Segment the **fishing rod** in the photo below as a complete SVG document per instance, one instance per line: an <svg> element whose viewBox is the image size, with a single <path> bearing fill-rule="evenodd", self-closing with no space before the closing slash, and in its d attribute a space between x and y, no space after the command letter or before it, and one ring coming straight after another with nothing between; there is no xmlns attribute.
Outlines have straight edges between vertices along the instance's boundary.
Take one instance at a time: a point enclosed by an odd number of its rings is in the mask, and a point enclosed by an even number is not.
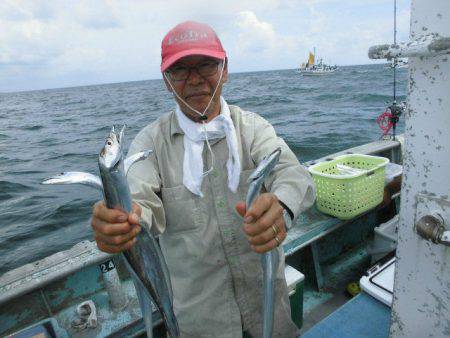
<svg viewBox="0 0 450 338"><path fill-rule="evenodd" d="M397 124L399 120L399 116L401 115L402 111L401 107L397 105L396 98L396 79L397 61L397 57L394 57L393 78L393 103L390 108L392 116L391 118L393 133L393 139L395 142L396 132L396 124ZM396 0L394 0L394 45L398 44L397 43L396 34L397 36L397 26L396 17L397 11Z"/></svg>
<svg viewBox="0 0 450 338"><path fill-rule="evenodd" d="M393 74L393 101L391 105L387 107L386 111L377 118L377 122L383 131L383 136L387 135L392 127L393 135L392 139L395 141L396 139L396 126L399 120L400 115L402 114L405 108L403 104L398 105L396 101L396 79L397 61L397 57L394 57L392 62ZM394 0L394 47L397 43L396 34L397 36L397 22L396 18L397 12L396 0Z"/></svg>
<svg viewBox="0 0 450 338"><path fill-rule="evenodd" d="M396 102L396 77L397 61L397 57L394 57L393 77L393 97L394 105ZM397 32L396 23L396 0L394 0L394 45L396 45L396 36ZM394 132L395 132L395 126L394 128ZM394 133L394 138L395 138L395 134Z"/></svg>

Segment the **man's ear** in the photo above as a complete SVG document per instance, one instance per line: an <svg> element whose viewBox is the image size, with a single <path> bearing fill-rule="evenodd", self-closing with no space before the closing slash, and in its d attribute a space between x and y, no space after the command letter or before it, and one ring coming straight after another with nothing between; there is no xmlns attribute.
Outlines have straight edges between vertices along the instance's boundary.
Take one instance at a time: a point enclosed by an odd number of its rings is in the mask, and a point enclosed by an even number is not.
<svg viewBox="0 0 450 338"><path fill-rule="evenodd" d="M223 71L222 80L223 83L227 82L228 78L228 58L225 58L225 63Z"/></svg>
<svg viewBox="0 0 450 338"><path fill-rule="evenodd" d="M167 89L169 92L173 92L173 91L169 83L165 73L162 73L163 79Z"/></svg>

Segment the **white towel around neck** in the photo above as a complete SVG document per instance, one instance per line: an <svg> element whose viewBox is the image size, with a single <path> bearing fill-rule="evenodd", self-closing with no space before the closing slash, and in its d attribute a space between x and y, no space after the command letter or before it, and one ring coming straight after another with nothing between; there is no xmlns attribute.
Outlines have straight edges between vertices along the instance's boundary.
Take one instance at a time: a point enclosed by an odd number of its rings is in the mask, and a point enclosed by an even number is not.
<svg viewBox="0 0 450 338"><path fill-rule="evenodd" d="M204 174L204 167L202 154L206 138L205 129L209 140L226 138L229 154L227 162L228 182L228 187L232 192L236 192L238 188L241 169L238 150L236 131L230 115L230 111L228 105L222 96L220 99L221 107L221 111L219 115L209 122L204 124L194 122L185 115L177 104L176 111L176 115L180 126L184 133L184 142L183 183L191 192L202 197L201 187Z"/></svg>

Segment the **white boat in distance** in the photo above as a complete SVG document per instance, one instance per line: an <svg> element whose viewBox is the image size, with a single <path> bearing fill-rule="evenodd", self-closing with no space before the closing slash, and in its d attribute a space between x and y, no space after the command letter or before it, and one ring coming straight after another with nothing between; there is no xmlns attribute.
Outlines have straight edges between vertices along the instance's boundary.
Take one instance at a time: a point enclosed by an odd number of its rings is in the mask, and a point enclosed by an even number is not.
<svg viewBox="0 0 450 338"><path fill-rule="evenodd" d="M299 71L302 75L309 76L325 75L330 74L335 72L338 68L336 65L332 66L323 63L323 62L322 58L318 59L318 60L317 64L315 58L316 52L314 47L314 53L309 52L309 57L307 63L303 63L300 68Z"/></svg>
<svg viewBox="0 0 450 338"><path fill-rule="evenodd" d="M386 68L394 68L394 67L398 69L403 68L408 68L408 59L392 59L390 63L387 64Z"/></svg>

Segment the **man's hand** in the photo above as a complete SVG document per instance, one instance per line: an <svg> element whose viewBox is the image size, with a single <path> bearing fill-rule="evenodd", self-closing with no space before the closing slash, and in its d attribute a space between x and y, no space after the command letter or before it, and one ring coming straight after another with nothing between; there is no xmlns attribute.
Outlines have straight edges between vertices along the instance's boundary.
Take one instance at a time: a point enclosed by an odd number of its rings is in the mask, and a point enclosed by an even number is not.
<svg viewBox="0 0 450 338"><path fill-rule="evenodd" d="M118 253L131 248L136 243L136 235L142 230L139 224L139 220L141 213L141 208L137 204L133 202L133 209L131 213L127 215L125 212L113 209L107 209L103 201L100 201L95 204L93 208L93 213L91 225L94 231L94 238L100 250L109 253Z"/></svg>
<svg viewBox="0 0 450 338"><path fill-rule="evenodd" d="M286 229L283 214L284 209L279 202L275 194L265 193L258 196L249 210L246 210L246 206L244 202L238 202L236 205L236 209L239 214L244 217L244 231L253 250L258 253L264 253L269 251L281 244L286 237Z"/></svg>

